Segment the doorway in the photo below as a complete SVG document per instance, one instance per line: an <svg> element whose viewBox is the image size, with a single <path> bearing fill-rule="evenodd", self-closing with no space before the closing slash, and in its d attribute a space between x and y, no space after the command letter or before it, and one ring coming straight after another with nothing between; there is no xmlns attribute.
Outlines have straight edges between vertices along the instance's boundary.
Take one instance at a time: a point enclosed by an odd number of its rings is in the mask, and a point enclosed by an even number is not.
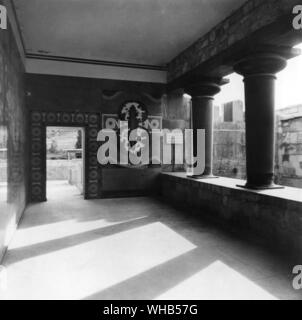
<svg viewBox="0 0 302 320"><path fill-rule="evenodd" d="M67 192L75 196L83 196L84 192L84 137L85 131L83 127L59 126L46 126L46 188L47 200L56 199L64 196Z"/></svg>
<svg viewBox="0 0 302 320"><path fill-rule="evenodd" d="M98 144L97 137L100 127L101 122L99 113L91 112L79 113L81 112L43 111L32 111L30 117L31 121L30 140L30 153L29 157L30 169L30 192L29 196L31 202L42 202L47 201L46 194L46 178L47 174L46 155L46 132L47 127L63 127L82 128L83 132L83 153L84 157L83 161L84 169L83 189L84 193L84 199L98 199L102 197L100 178L101 176L101 170L98 164L97 159Z"/></svg>

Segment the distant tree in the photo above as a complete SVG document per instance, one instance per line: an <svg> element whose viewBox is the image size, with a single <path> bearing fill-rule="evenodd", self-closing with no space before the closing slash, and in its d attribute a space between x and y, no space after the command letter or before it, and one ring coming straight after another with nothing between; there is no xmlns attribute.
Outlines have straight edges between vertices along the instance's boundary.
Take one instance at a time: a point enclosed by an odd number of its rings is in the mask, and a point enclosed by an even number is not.
<svg viewBox="0 0 302 320"><path fill-rule="evenodd" d="M77 140L75 146L76 149L82 149L82 130L78 130ZM78 153L76 153L76 158L82 158L82 154Z"/></svg>
<svg viewBox="0 0 302 320"><path fill-rule="evenodd" d="M76 149L82 149L82 130L78 130L77 140L75 146Z"/></svg>
<svg viewBox="0 0 302 320"><path fill-rule="evenodd" d="M52 139L51 145L49 149L49 152L54 154L58 153L58 145L55 139Z"/></svg>

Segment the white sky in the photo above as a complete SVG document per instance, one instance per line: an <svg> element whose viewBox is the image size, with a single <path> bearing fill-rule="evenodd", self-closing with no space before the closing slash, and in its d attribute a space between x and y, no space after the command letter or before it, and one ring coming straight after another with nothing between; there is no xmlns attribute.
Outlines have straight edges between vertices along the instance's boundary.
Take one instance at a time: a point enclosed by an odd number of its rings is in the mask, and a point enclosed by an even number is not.
<svg viewBox="0 0 302 320"><path fill-rule="evenodd" d="M302 104L302 56L289 60L286 69L277 74L276 91L276 109L278 109L297 104ZM244 101L244 89L243 78L239 75L234 73L226 77L230 80L230 84L223 86L221 91L215 98L215 104L220 105L226 102L234 100L240 100ZM302 44L296 47L302 49Z"/></svg>

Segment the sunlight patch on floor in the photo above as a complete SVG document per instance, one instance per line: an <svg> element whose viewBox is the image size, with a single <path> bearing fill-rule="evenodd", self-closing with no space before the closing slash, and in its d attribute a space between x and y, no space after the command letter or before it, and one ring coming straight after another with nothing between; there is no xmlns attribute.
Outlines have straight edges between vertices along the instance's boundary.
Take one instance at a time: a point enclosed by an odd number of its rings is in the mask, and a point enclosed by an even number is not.
<svg viewBox="0 0 302 320"><path fill-rule="evenodd" d="M71 236L75 236L81 233L90 231L93 232L99 232L108 227L112 227L134 222L137 222L146 218L148 216L143 216L135 219L131 219L120 222L110 222L104 219L88 221L82 221L80 222L76 219L53 223L21 229L19 229L15 236L13 241L10 246L10 250L20 248L27 246L38 244L49 241Z"/></svg>
<svg viewBox="0 0 302 320"><path fill-rule="evenodd" d="M276 300L277 298L270 294L262 288L221 261L216 261L193 276L187 279L171 289L157 297L158 300L163 300L167 299L172 300L200 300L260 300Z"/></svg>
<svg viewBox="0 0 302 320"><path fill-rule="evenodd" d="M160 222L156 222L106 237L87 242L60 250L53 248L53 252L36 256L8 266L8 288L3 298L28 299L81 299L94 293L105 289L118 283L126 280L196 248L193 244Z"/></svg>

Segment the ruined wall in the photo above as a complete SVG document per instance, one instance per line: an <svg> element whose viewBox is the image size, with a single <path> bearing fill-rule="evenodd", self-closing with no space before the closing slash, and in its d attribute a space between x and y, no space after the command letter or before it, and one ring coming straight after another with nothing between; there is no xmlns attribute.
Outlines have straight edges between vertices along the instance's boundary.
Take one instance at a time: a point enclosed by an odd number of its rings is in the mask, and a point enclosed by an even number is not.
<svg viewBox="0 0 302 320"><path fill-rule="evenodd" d="M279 116L276 120L277 125L276 132L275 169L275 183L285 186L302 188L302 117L289 118L289 119L280 121ZM220 176L241 179L246 179L245 122L240 122L234 123L216 122L214 128L214 149L213 170L215 175Z"/></svg>
<svg viewBox="0 0 302 320"><path fill-rule="evenodd" d="M213 173L218 176L228 177L233 178L241 179L245 179L246 175L246 155L245 146L246 148L245 139L245 123L243 122L231 123L224 122L220 123L216 123L214 127L213 165Z"/></svg>
<svg viewBox="0 0 302 320"><path fill-rule="evenodd" d="M26 205L27 199L27 171L26 150L27 146L26 131L27 120L24 99L24 69L18 51L10 24L7 30L0 30L0 123L2 135L5 141L1 138L2 144L2 149L7 149L7 156L1 156L1 165L7 172L2 176L5 180L0 183L0 261Z"/></svg>
<svg viewBox="0 0 302 320"><path fill-rule="evenodd" d="M286 120L278 121L277 135L276 158L276 178L279 184L289 186L297 187L302 189L302 117L296 117L291 119Z"/></svg>
<svg viewBox="0 0 302 320"><path fill-rule="evenodd" d="M166 105L165 87L160 84L95 79L40 75L27 74L26 77L26 101L28 109L32 112L39 112L43 117L43 112L47 112L59 120L57 113L71 112L77 114L88 113L94 113L101 119L98 125L99 129L105 127L106 123L110 125L114 122L120 110L121 105L128 101L137 101L143 104L147 109L151 120L154 119L161 122L163 127L171 125L169 115L163 116L167 112ZM99 190L94 197L120 196L137 195L146 193L156 190L156 180L161 169L161 166L150 165L140 168L127 168L115 165L99 166L99 172L97 176L92 172L86 172L86 178L90 180L89 176L94 176L98 185ZM56 125L64 126L64 120L60 123L56 122ZM79 122L75 121L73 122L79 126ZM97 160L95 155L93 160ZM174 124L177 128L178 123Z"/></svg>

